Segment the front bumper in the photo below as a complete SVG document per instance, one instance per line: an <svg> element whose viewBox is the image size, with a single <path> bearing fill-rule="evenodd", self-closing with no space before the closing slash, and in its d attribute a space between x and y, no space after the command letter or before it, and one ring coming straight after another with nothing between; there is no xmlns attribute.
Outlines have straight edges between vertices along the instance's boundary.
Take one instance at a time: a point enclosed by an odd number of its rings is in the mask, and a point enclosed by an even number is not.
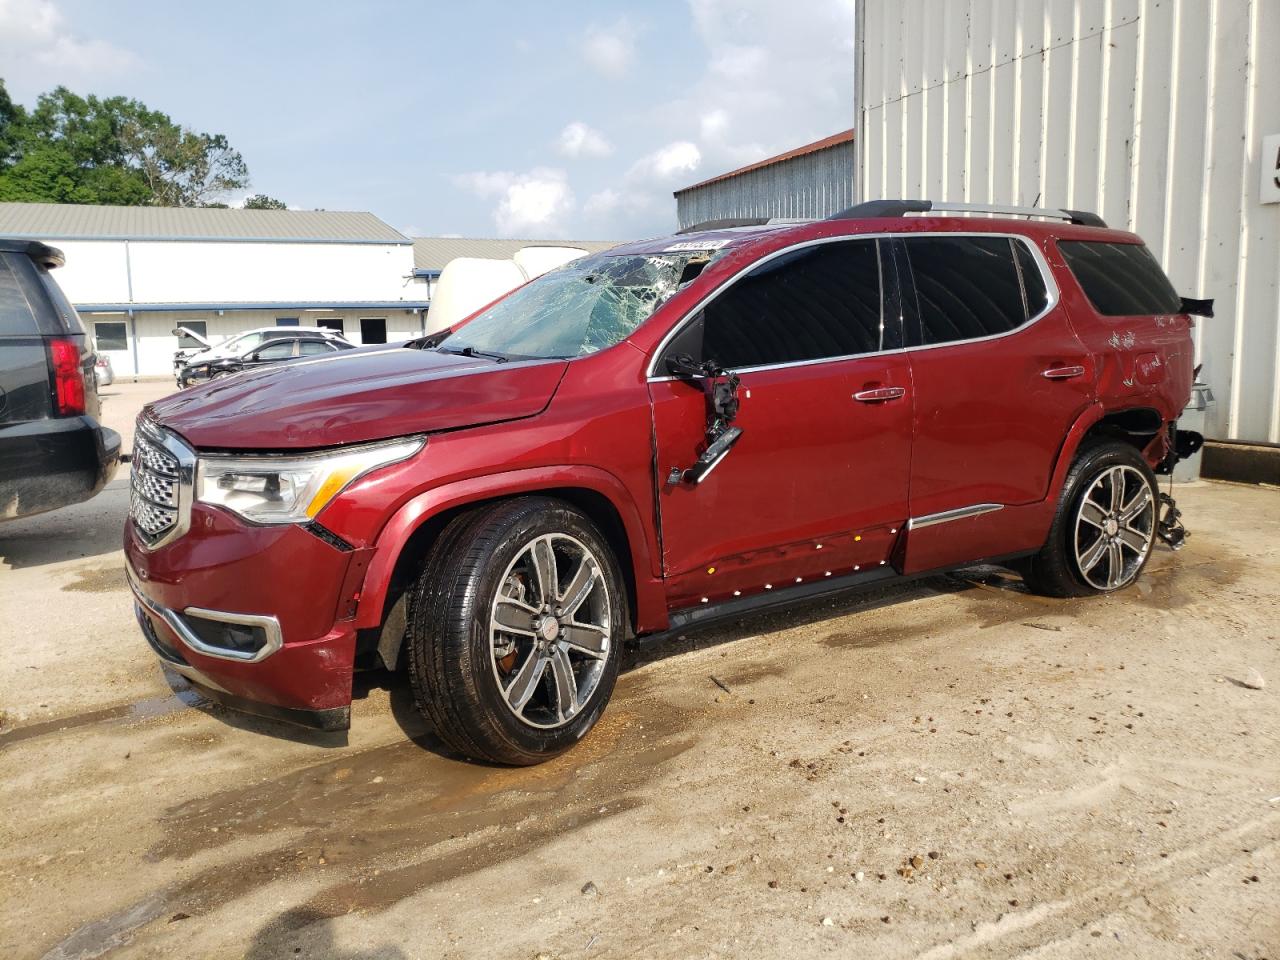
<svg viewBox="0 0 1280 960"><path fill-rule="evenodd" d="M124 537L127 573L135 601L135 612L145 638L162 660L214 699L240 710L325 730L345 729L349 722L356 630L340 598L354 589L347 578L352 559L362 552L340 549L297 526L249 527L220 510L197 504L193 508L189 533L155 550L149 550L129 520ZM253 649L239 650L206 642L208 635L195 627L226 623L257 632L263 643Z"/></svg>

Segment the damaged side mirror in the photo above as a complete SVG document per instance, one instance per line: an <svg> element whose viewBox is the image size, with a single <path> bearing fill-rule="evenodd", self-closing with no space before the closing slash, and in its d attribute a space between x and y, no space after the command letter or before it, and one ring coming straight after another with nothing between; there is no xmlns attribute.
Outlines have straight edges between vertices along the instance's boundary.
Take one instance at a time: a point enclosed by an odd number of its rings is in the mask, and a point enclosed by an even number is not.
<svg viewBox="0 0 1280 960"><path fill-rule="evenodd" d="M731 425L739 411L738 387L740 378L731 371L724 370L713 360L697 362L687 353L667 355L665 362L669 375L698 384L706 397L706 446L693 465L687 468L672 467L667 479L668 486L673 486L682 482L696 485L702 482L730 451L742 436L743 429Z"/></svg>

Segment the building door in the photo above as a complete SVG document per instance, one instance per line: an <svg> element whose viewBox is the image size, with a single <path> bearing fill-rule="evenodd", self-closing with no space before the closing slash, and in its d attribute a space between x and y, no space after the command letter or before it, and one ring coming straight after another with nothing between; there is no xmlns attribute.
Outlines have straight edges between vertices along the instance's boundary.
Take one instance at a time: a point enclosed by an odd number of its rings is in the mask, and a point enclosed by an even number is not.
<svg viewBox="0 0 1280 960"><path fill-rule="evenodd" d="M361 340L362 344L383 344L387 343L386 318L360 318Z"/></svg>
<svg viewBox="0 0 1280 960"><path fill-rule="evenodd" d="M884 565L907 516L912 404L907 356L899 349L898 310L885 310L878 240L860 239L807 245L778 253L718 294L666 345L650 380L664 571L670 603L676 607L730 600L817 579L877 570ZM667 355L712 360L739 373L741 439L699 484L682 481L675 472L691 466L705 446L706 400L701 383L667 377Z"/></svg>

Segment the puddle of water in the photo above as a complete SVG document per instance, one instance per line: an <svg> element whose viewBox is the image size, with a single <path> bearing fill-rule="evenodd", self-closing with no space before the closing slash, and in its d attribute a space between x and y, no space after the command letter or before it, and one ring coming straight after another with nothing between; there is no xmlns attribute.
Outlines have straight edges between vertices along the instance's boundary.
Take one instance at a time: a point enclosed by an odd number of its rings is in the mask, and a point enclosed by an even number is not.
<svg viewBox="0 0 1280 960"><path fill-rule="evenodd" d="M127 590L128 586L123 566L98 568L76 572L80 579L62 586L62 591L96 593L104 593Z"/></svg>
<svg viewBox="0 0 1280 960"><path fill-rule="evenodd" d="M164 893L162 913L182 912L195 917L291 876L334 870L336 880L304 905L303 914L317 922L355 910L382 910L426 887L524 856L550 841L631 810L643 803L636 791L661 774L665 764L693 746L696 740L683 734L690 719L681 711L659 700L628 700L605 715L589 737L562 757L532 768L495 768L434 756L408 741L337 757L268 781L221 792L174 807L160 821L166 835L146 854L149 860L184 858L250 836L267 837L271 848L200 871Z"/></svg>
<svg viewBox="0 0 1280 960"><path fill-rule="evenodd" d="M193 689L176 689L172 695L146 699L130 704L124 704L78 714L20 726L0 733L0 750L22 742L75 730L86 726L118 721L139 720L167 715L187 708L209 706L209 702Z"/></svg>
<svg viewBox="0 0 1280 960"><path fill-rule="evenodd" d="M825 646L835 649L851 649L870 648L919 638L932 632L929 626L924 624L914 624L908 626L871 628L861 631L845 631L833 633L826 636L821 641Z"/></svg>

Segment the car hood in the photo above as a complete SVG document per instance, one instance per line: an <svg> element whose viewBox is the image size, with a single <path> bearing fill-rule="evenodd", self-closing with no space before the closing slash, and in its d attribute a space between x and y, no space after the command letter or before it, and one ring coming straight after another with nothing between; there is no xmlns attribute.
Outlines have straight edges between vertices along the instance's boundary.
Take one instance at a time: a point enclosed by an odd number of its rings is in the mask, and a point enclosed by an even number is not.
<svg viewBox="0 0 1280 960"><path fill-rule="evenodd" d="M505 421L536 415L548 405L568 364L562 360L515 361L503 363L424 350L401 348L275 365L211 381L148 405L143 412L198 448L263 450L318 448Z"/></svg>

